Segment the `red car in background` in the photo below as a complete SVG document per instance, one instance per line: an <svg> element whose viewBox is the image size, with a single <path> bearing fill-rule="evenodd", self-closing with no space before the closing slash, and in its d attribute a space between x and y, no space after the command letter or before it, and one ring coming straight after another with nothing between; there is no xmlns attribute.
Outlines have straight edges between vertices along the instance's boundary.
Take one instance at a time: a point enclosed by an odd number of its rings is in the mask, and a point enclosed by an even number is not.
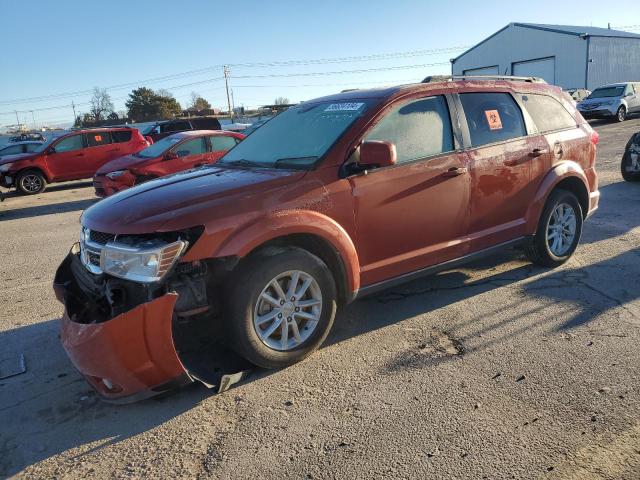
<svg viewBox="0 0 640 480"><path fill-rule="evenodd" d="M97 171L94 177L94 185L97 197L106 197L130 187L159 177L215 162L244 138L244 135L226 131L201 130L180 132L164 138L139 152L121 157L106 164Z"/></svg>
<svg viewBox="0 0 640 480"><path fill-rule="evenodd" d="M0 161L0 185L8 188L15 187L24 194L36 194L44 191L48 183L76 180L92 177L101 166L118 157L139 151L150 145L137 129L126 127L113 127L96 129L78 130L53 138L44 144L35 152L3 157Z"/></svg>

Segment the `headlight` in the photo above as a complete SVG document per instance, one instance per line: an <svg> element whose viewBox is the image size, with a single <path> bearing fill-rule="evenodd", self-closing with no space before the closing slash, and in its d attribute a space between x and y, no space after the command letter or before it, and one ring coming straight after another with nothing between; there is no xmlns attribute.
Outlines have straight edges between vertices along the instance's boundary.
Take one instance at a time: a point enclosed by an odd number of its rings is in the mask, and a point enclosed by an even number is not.
<svg viewBox="0 0 640 480"><path fill-rule="evenodd" d="M126 173L126 170L117 170L119 171L114 171L106 174L107 177L112 180L119 177L125 173Z"/></svg>
<svg viewBox="0 0 640 480"><path fill-rule="evenodd" d="M158 281L165 275L179 257L188 243L179 240L172 243L146 248L138 248L109 243L102 248L100 259L100 267L102 271L111 275L128 280L146 283Z"/></svg>
<svg viewBox="0 0 640 480"><path fill-rule="evenodd" d="M602 101L602 105L611 105L615 102L612 100L603 102Z"/></svg>
<svg viewBox="0 0 640 480"><path fill-rule="evenodd" d="M9 171L12 165L12 163L8 163L6 164L0 165L0 172L4 173Z"/></svg>

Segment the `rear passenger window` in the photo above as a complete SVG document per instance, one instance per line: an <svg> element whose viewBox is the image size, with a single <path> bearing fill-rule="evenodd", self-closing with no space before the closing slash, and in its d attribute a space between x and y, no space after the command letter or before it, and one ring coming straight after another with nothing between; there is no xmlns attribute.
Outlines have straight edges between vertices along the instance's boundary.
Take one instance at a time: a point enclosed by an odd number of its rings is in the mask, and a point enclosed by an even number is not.
<svg viewBox="0 0 640 480"><path fill-rule="evenodd" d="M131 140L132 136L132 131L130 130L120 130L118 131L112 131L111 133L113 140L114 143L121 143L128 142Z"/></svg>
<svg viewBox="0 0 640 480"><path fill-rule="evenodd" d="M211 143L213 153L214 152L226 151L234 147L238 143L234 137L226 136L209 136Z"/></svg>
<svg viewBox="0 0 640 480"><path fill-rule="evenodd" d="M110 132L98 132L94 133L86 133L88 147L92 147L104 145L112 143L111 142Z"/></svg>
<svg viewBox="0 0 640 480"><path fill-rule="evenodd" d="M459 95L468 124L472 146L474 147L526 136L526 129L521 111L512 96L506 93L468 93Z"/></svg>
<svg viewBox="0 0 640 480"><path fill-rule="evenodd" d="M454 150L454 145L449 111L444 96L434 96L403 104L394 108L377 124L373 127L366 137L365 141L375 140L392 142L396 147L398 163L408 162Z"/></svg>
<svg viewBox="0 0 640 480"><path fill-rule="evenodd" d="M521 95L521 98L525 108L531 116L541 134L551 131L576 127L576 121L560 102L551 97L545 95L531 94Z"/></svg>
<svg viewBox="0 0 640 480"><path fill-rule="evenodd" d="M204 137L199 137L184 142L173 148L172 150L180 157L205 153L206 149Z"/></svg>

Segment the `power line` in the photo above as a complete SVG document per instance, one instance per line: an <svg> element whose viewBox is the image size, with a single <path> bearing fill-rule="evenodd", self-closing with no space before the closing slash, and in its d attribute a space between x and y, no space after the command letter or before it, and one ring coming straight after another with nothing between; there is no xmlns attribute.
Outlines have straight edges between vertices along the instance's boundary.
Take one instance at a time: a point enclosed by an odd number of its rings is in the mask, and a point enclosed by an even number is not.
<svg viewBox="0 0 640 480"><path fill-rule="evenodd" d="M282 67L356 62L382 60L386 60L398 58L407 58L443 54L452 53L468 47L460 46L458 47L449 47L438 49L418 50L357 56L312 59L283 61L261 62L227 63L228 67L264 68L269 67ZM113 85L105 87L106 90L114 90L132 87L144 84L153 83L207 73L213 70L219 70L224 68L224 64L220 64L189 71L131 82ZM0 100L0 105L7 105L56 99L91 94L94 89L87 89L68 92L8 100Z"/></svg>
<svg viewBox="0 0 640 480"><path fill-rule="evenodd" d="M437 62L439 63L419 64L407 65L388 67L381 67L366 69L346 70L323 72L290 73L284 74L248 75L233 76L234 79L282 78L304 77L317 76L326 76L348 74L369 73L373 72L392 71L414 69L427 67L448 65L448 62ZM216 77L218 78L209 79L166 88L167 90L171 90L224 80L226 77ZM68 108L72 105L70 104L55 106L45 107L38 109L31 109L18 112L41 111ZM90 102L76 104L76 106L87 106ZM0 112L0 115L6 115L15 111ZM128 96L111 99L114 100L119 100L127 98Z"/></svg>

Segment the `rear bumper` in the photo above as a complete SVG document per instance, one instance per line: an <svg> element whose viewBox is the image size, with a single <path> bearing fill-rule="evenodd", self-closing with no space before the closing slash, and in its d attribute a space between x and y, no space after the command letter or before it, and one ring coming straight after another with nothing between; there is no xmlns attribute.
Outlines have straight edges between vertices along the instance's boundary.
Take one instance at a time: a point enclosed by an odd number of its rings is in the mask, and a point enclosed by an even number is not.
<svg viewBox="0 0 640 480"><path fill-rule="evenodd" d="M180 360L174 346L172 328L174 308L178 295L174 293L168 293L149 302L137 306L111 319L98 323L90 323L93 319L87 318L89 309L77 308L88 300L81 298L71 266L72 262L80 261L72 251L59 268L54 283L55 296L66 306L61 322L61 341L66 352L74 366L103 399L114 402L125 403L153 396L173 388L192 382Z"/></svg>

